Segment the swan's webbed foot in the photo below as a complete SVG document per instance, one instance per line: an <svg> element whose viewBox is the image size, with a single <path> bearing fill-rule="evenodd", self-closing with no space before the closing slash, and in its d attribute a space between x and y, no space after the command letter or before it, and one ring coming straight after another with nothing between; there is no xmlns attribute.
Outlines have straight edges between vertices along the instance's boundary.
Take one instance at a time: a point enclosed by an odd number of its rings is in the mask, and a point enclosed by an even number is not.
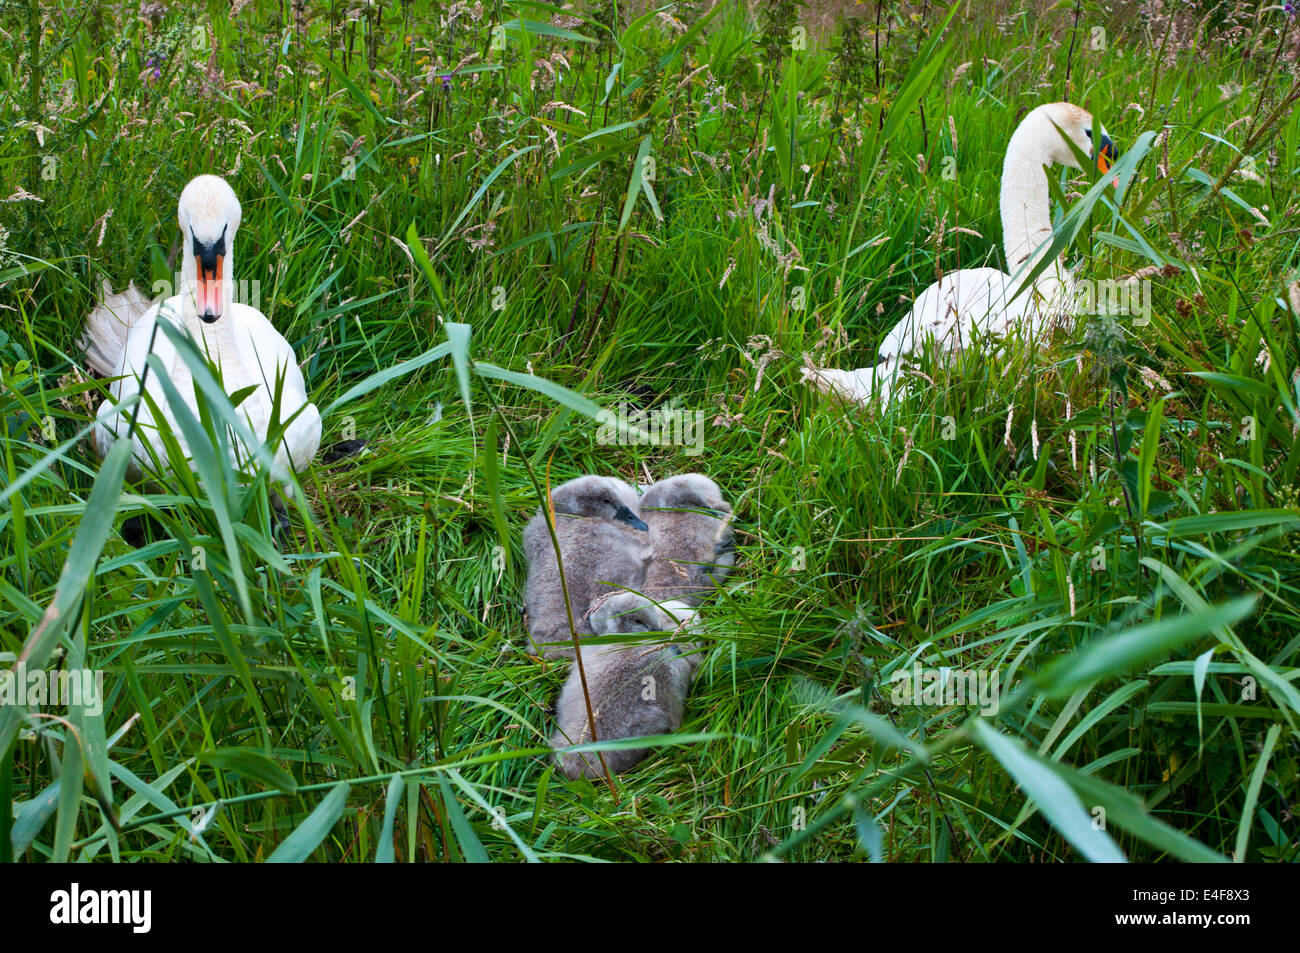
<svg viewBox="0 0 1300 953"><path fill-rule="evenodd" d="M323 462L329 464L358 455L367 445L367 441L360 439L337 442L324 450L321 455Z"/></svg>
<svg viewBox="0 0 1300 953"><path fill-rule="evenodd" d="M162 522L150 513L144 512L138 515L129 517L121 524L119 531L124 541L134 548L139 549L150 543L172 537Z"/></svg>
<svg viewBox="0 0 1300 953"><path fill-rule="evenodd" d="M120 528L120 533L124 541L134 548L139 549L146 543L142 517L136 516L125 519Z"/></svg>
<svg viewBox="0 0 1300 953"><path fill-rule="evenodd" d="M270 499L272 510L272 537L278 542L283 542L291 537L292 528L291 523L285 502L279 495L272 493Z"/></svg>

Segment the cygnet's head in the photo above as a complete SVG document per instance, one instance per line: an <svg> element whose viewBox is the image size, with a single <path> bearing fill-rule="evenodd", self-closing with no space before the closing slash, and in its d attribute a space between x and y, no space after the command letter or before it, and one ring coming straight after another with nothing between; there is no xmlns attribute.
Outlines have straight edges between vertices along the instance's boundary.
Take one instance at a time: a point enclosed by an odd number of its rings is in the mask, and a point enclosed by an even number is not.
<svg viewBox="0 0 1300 953"><path fill-rule="evenodd" d="M1061 137L1066 136L1080 152L1089 156L1101 173L1107 172L1118 157L1118 149L1103 128L1087 110L1066 101L1039 106L1026 117L1023 126L1040 126L1044 144L1051 162L1077 169L1081 167L1073 152Z"/></svg>
<svg viewBox="0 0 1300 953"><path fill-rule="evenodd" d="M588 475L571 480L554 489L551 495L556 513L574 516L620 522L644 532L649 528L637 515L637 500L635 491L623 481L614 478Z"/></svg>
<svg viewBox="0 0 1300 953"><path fill-rule="evenodd" d="M186 265L194 264L196 283L195 292L197 315L206 323L214 323L222 317L226 306L223 282L229 278L227 261L232 253L234 236L241 222L241 206L233 190L221 177L205 174L192 179L182 191L178 205L178 221L183 237L182 249L187 257Z"/></svg>
<svg viewBox="0 0 1300 953"><path fill-rule="evenodd" d="M591 617L592 628L595 633L607 635L664 631L664 620L657 606L645 596L631 592L621 592L606 599L593 610Z"/></svg>
<svg viewBox="0 0 1300 953"><path fill-rule="evenodd" d="M641 501L642 511L655 509L676 510L697 510L712 511L716 516L725 517L732 513L732 506L725 501L717 484L708 477L698 473L689 473L676 476L657 482L647 490Z"/></svg>
<svg viewBox="0 0 1300 953"><path fill-rule="evenodd" d="M681 602L674 601L657 604L645 596L635 592L620 592L601 601L593 610L591 616L592 629L596 634L610 635L649 632L672 632L683 627L690 631L695 631L698 610Z"/></svg>

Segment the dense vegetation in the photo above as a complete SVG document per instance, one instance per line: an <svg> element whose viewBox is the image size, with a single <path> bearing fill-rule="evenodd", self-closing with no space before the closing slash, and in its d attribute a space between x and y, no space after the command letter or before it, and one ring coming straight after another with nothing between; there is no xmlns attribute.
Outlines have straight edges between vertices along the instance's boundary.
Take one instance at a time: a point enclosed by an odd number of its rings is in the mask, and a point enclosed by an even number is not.
<svg viewBox="0 0 1300 953"><path fill-rule="evenodd" d="M495 859L883 860L1296 859L1300 570L1296 557L1300 339L1296 214L1300 25L1286 8L1253 3L845 4L812 10L787 2L591 3L563 11L541 2L126 3L8 0L0 8L0 447L0 663L103 670L104 709L0 707L0 859ZM589 471L641 482L695 469L720 482L743 520L738 570L704 609L708 646L679 739L612 786L557 778L545 744L562 671L522 652L520 531L546 485ZM360 459L300 474L289 537L273 534L266 473L212 465L164 485L124 482L120 457L100 467L85 438L105 385L82 374L75 339L101 278L148 287L176 267L175 197L197 172L224 174L243 201L237 277L259 282L261 308L295 346L330 441L365 438ZM859 367L920 290L947 269L1001 261L998 194L1005 142L1026 109L1063 98L1091 109L1125 151L1118 191L1088 173L1055 174L1059 221L1082 223L1066 253L1081 275L1151 280L1151 322L1083 316L1048 349L924 366L934 385L884 414L830 404L799 381L802 362ZM948 704L894 705L891 676L916 664L999 674L998 711ZM595 410L622 405L704 413L704 449L601 442ZM157 521L152 541L137 550L118 531L141 512ZM230 404L208 396L200 425L222 442Z"/></svg>

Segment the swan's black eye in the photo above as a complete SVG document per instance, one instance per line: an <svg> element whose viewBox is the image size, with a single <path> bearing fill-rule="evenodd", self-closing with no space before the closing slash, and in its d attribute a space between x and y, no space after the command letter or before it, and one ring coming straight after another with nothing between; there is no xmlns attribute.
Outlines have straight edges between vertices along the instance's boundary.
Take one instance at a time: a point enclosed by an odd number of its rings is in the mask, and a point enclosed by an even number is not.
<svg viewBox="0 0 1300 953"><path fill-rule="evenodd" d="M1091 140L1092 136L1092 132L1090 128L1085 128L1085 136Z"/></svg>

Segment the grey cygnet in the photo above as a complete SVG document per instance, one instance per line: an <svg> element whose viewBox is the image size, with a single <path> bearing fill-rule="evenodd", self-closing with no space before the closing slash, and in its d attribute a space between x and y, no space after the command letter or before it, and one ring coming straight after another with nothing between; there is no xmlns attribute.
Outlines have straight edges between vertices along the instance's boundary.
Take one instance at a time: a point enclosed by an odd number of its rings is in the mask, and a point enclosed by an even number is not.
<svg viewBox="0 0 1300 953"><path fill-rule="evenodd" d="M660 480L647 489L641 500L641 516L649 528L654 555L641 591L657 602L680 600L697 606L711 589L724 580L735 562L732 507L724 500L717 484L703 474L689 473Z"/></svg>
<svg viewBox="0 0 1300 953"><path fill-rule="evenodd" d="M667 734L681 727L687 695L700 660L699 645L644 642L584 645L580 650L599 741ZM679 601L657 605L640 594L623 592L605 599L591 615L595 633L609 635L679 630L696 631L697 610ZM593 740L579 671L574 665L564 685L556 705L558 730L550 742L556 749ZM604 773L598 753L592 752L556 754L559 767L568 778L599 777ZM605 762L613 773L622 773L642 761L651 752L649 748L603 751Z"/></svg>
<svg viewBox="0 0 1300 953"><path fill-rule="evenodd" d="M555 514L555 525L575 628L579 636L593 633L588 615L593 602L601 596L641 587L652 555L648 527L637 515L638 500L634 489L619 479L599 476L584 476L566 482L552 491ZM522 539L529 565L525 591L530 650L546 659L573 657L573 644L555 550L541 510L526 525Z"/></svg>

